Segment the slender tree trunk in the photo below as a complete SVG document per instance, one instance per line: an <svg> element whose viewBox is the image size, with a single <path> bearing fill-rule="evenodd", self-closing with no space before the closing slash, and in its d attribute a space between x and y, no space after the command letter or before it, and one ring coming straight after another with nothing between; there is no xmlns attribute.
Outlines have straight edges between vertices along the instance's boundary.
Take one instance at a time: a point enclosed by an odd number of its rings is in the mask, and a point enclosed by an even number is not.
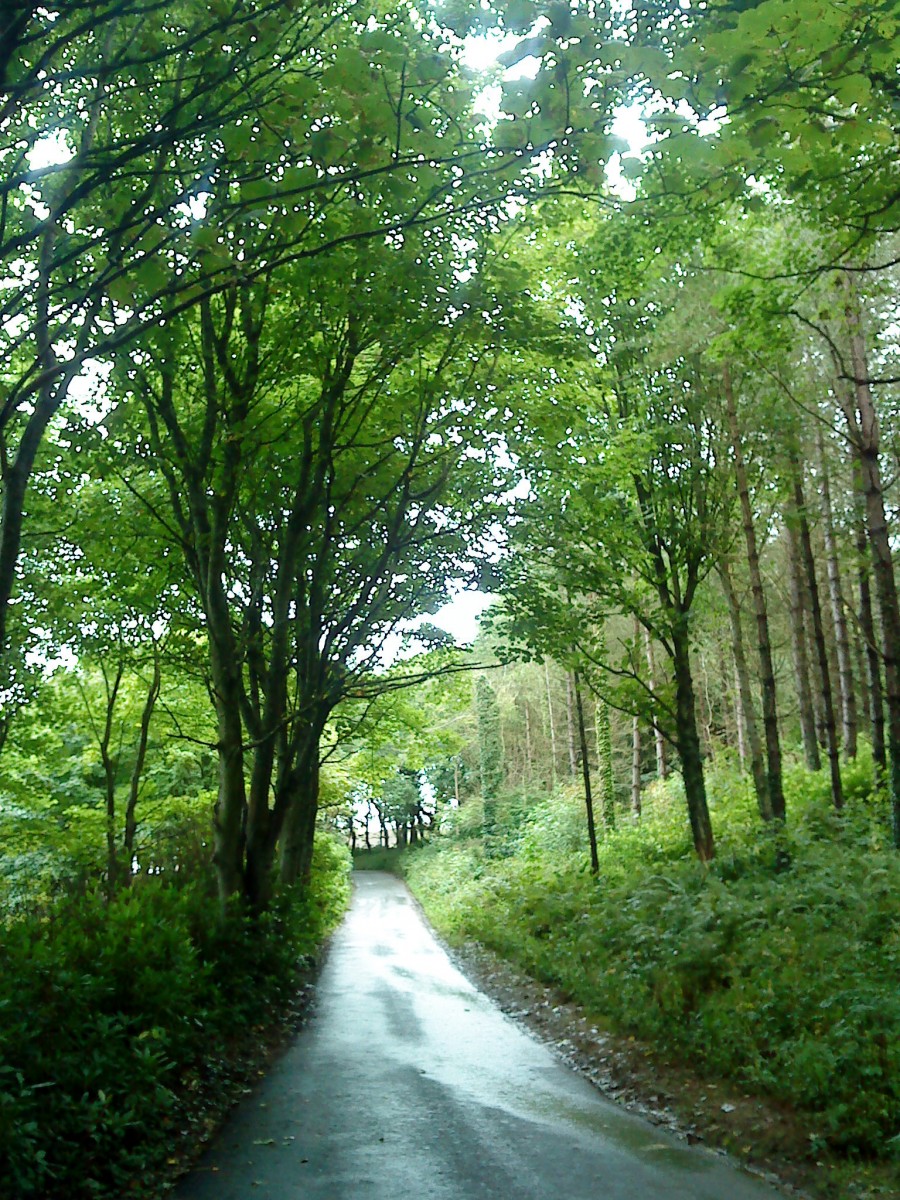
<svg viewBox="0 0 900 1200"><path fill-rule="evenodd" d="M811 694L814 717L815 734L820 751L825 751L827 756L827 742L826 719L823 700L824 690L813 622L805 569L802 564L802 550L800 554L802 583L804 599L803 613L804 629L811 679Z"/></svg>
<svg viewBox="0 0 900 1200"><path fill-rule="evenodd" d="M532 757L532 740L530 707L526 698L524 704L525 748L525 776L524 780L526 787L530 787L533 781Z"/></svg>
<svg viewBox="0 0 900 1200"><path fill-rule="evenodd" d="M54 328L53 299L53 275L61 227L56 217L47 221L41 240L37 264L36 293L37 321L35 327L36 358L35 363L36 388L19 410L27 413L14 457L3 454L2 482L3 492L0 508L0 661L6 674L9 630L8 623L22 541L27 489L46 430L60 408L74 379L81 371L85 353L103 297L100 288L84 316L71 353L63 364L58 358L55 340L63 332ZM82 158L93 140L98 109L94 107L93 113L85 125L81 154ZM95 104L100 102L97 90ZM0 687L6 682L0 676Z"/></svg>
<svg viewBox="0 0 900 1200"><path fill-rule="evenodd" d="M804 612L805 608L797 534L792 522L788 522L786 529L788 578L790 605L790 617L792 652L801 731L806 765L810 770L818 771L821 767L810 679Z"/></svg>
<svg viewBox="0 0 900 1200"><path fill-rule="evenodd" d="M636 713L632 719L631 793L631 807L632 813L636 818L640 816L642 808L642 737L639 717ZM634 669L637 675L637 663L638 649L642 634L642 628L637 616L633 615Z"/></svg>
<svg viewBox="0 0 900 1200"><path fill-rule="evenodd" d="M695 851L702 862L709 863L715 854L714 840L707 802L701 748L696 719L696 702L690 657L689 638L686 615L681 613L672 628L673 669L676 688L676 716L677 742Z"/></svg>
<svg viewBox="0 0 900 1200"><path fill-rule="evenodd" d="M3 495L0 510L0 654L5 658L8 654L8 621L12 598L16 583L16 574L21 548L26 492L32 473L36 456L45 431L57 408L56 400L48 399L38 403L25 428L15 459L3 472Z"/></svg>
<svg viewBox="0 0 900 1200"><path fill-rule="evenodd" d="M546 693L547 697L549 729L551 748L551 789L555 788L556 784L557 758L557 749L551 685L549 667L549 661L544 659Z"/></svg>
<svg viewBox="0 0 900 1200"><path fill-rule="evenodd" d="M829 473L821 425L817 429L817 446L820 468L823 531L829 592L834 630L840 692L842 728L842 746L845 757L851 759L856 757L858 721L850 644L840 567L835 537Z"/></svg>
<svg viewBox="0 0 900 1200"><path fill-rule="evenodd" d="M792 479L793 499L797 514L800 551L809 595L815 644L822 687L822 703L827 751L830 769L832 800L836 810L842 809L844 802L830 672L810 531L800 475L800 464L796 456L792 456Z"/></svg>
<svg viewBox="0 0 900 1200"><path fill-rule="evenodd" d="M609 708L605 701L598 698L595 705L595 734L597 746L598 767L601 784L603 824L607 830L614 829L616 824L615 803L615 785L613 767L611 733Z"/></svg>
<svg viewBox="0 0 900 1200"><path fill-rule="evenodd" d="M138 743L135 760L131 775L128 799L126 804L124 837L123 841L124 857L123 879L130 884L133 873L134 847L137 829L137 806L139 798L141 781L148 747L150 726L161 686L161 669L159 649L154 643L154 660L153 675L146 696L140 719Z"/></svg>
<svg viewBox="0 0 900 1200"><path fill-rule="evenodd" d="M642 774L641 770L642 752L642 743L639 717L635 714L632 718L632 746L631 769L631 812L637 818L641 817L642 807Z"/></svg>
<svg viewBox="0 0 900 1200"><path fill-rule="evenodd" d="M117 772L115 760L109 753L109 741L101 745L101 754L105 783L106 845L107 849L107 898L111 899L117 890L120 876L116 822L116 799L115 792Z"/></svg>
<svg viewBox="0 0 900 1200"><path fill-rule="evenodd" d="M720 630L719 635L716 639L718 678L716 690L720 698L721 720L721 736L726 747L737 746L743 737L742 721L740 715L740 695L735 690L736 677L734 673L733 649L729 654L730 644L724 630ZM730 737L729 714L737 714L734 737Z"/></svg>
<svg viewBox="0 0 900 1200"><path fill-rule="evenodd" d="M657 774L660 779L665 779L668 775L668 769L666 742L658 721L654 715L652 719L657 769ZM655 695L657 682L655 664L655 658L650 634L646 627L642 627L642 631L648 670L648 681L651 692Z"/></svg>
<svg viewBox="0 0 900 1200"><path fill-rule="evenodd" d="M884 507L883 492L877 455L866 454L863 466L866 491L869 539L873 557L874 575L881 617L882 637L882 654L888 715L887 727L890 768L890 787L893 811L895 844L900 848L900 614L890 541Z"/></svg>
<svg viewBox="0 0 900 1200"><path fill-rule="evenodd" d="M845 408L851 433L859 449L859 460L866 504L867 532L872 555L873 572L881 616L882 638L882 654L888 715L888 747L890 763L889 785L892 807L894 843L900 849L900 610L884 501L884 492L880 469L880 435L877 415L869 381L868 358L855 285L850 275L843 275L842 280L846 296L845 313L849 337L855 401L855 412Z"/></svg>
<svg viewBox="0 0 900 1200"><path fill-rule="evenodd" d="M734 459L734 469L738 489L756 623L760 683L762 692L764 735L766 753L768 793L773 814L776 818L784 820L786 814L783 787L781 751L778 725L776 687L765 595L763 587L754 521L736 407L728 364L724 367L724 388L727 418Z"/></svg>
<svg viewBox="0 0 900 1200"><path fill-rule="evenodd" d="M91 728L97 743L104 779L106 857L107 879L107 899L111 900L117 889L120 875L116 823L116 786L118 767L116 756L111 753L112 734L116 703L124 672L124 659L121 646L115 672L111 679L104 663L101 660L100 668L104 683L105 703L102 729L97 726L91 701L86 691L76 676L76 682L82 698Z"/></svg>
<svg viewBox="0 0 900 1200"><path fill-rule="evenodd" d="M861 721L865 722L871 735L872 710L865 645L860 626L858 613L854 613L853 630L852 628L853 650L855 658L855 668L854 677L858 681L857 708L861 715Z"/></svg>
<svg viewBox="0 0 900 1200"><path fill-rule="evenodd" d="M591 873L596 876L599 872L599 863L592 792L583 703L579 677L577 671L572 675L576 706L584 787L591 866Z"/></svg>
<svg viewBox="0 0 900 1200"><path fill-rule="evenodd" d="M733 653L738 689L738 728L745 731L749 748L751 772L759 811L763 820L768 821L773 818L762 746L754 710L750 675L745 652L740 606L734 588L727 562L723 561L719 566L718 571L728 607L732 636Z"/></svg>
<svg viewBox="0 0 900 1200"><path fill-rule="evenodd" d="M577 748L575 728L574 698L573 675L569 672L566 677L566 696L567 742L569 773L570 777L574 779L577 774Z"/></svg>
<svg viewBox="0 0 900 1200"><path fill-rule="evenodd" d="M115 786L115 772L110 761L104 755L106 836L107 858L107 898L111 900L118 887L119 879L119 868L116 821Z"/></svg>
<svg viewBox="0 0 900 1200"><path fill-rule="evenodd" d="M858 592L859 600L859 625L862 638L868 684L868 708L873 757L876 773L882 782L885 777L887 758L885 733L884 702L881 672L881 661L877 643L870 581L871 561L864 519L857 527Z"/></svg>
<svg viewBox="0 0 900 1200"><path fill-rule="evenodd" d="M747 770L748 748L745 716L742 703L740 677L736 658L734 664L734 712L736 737L740 768L742 773ZM763 765L763 779L764 777L764 763Z"/></svg>

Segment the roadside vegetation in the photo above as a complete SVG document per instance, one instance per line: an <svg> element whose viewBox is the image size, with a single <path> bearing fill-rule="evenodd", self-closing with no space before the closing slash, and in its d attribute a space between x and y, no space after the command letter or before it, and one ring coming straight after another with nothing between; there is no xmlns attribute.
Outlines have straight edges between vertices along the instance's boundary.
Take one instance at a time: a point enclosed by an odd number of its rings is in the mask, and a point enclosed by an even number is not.
<svg viewBox="0 0 900 1200"><path fill-rule="evenodd" d="M444 835L403 855L400 869L438 929L452 941L477 940L586 1007L593 1021L636 1037L663 1055L691 1064L701 1078L734 1080L744 1090L790 1105L809 1125L809 1159L895 1160L900 1108L900 1031L898 894L900 875L884 803L871 795L869 767L860 759L848 783L854 800L843 816L828 808L827 782L799 767L787 777L794 818L783 845L761 835L750 785L730 768L719 768L710 777L710 800L720 840L714 863L704 867L688 849L680 778L649 786L641 823L626 823L600 840L600 874L591 875L585 846L583 798L565 787L534 805L510 795L499 806L494 842L487 853L479 801L448 815Z"/></svg>
<svg viewBox="0 0 900 1200"><path fill-rule="evenodd" d="M458 841L421 859L447 882L447 921L471 920L537 971L570 979L625 1026L811 1112L811 1146L886 1157L898 1143L896 1003L884 983L895 966L900 825L900 602L897 583L900 225L896 0L496 2L350 0L61 1L0 12L0 1163L0 1187L19 1197L128 1195L163 1148L237 1034L251 1043L342 906L344 861L316 836L339 827L354 848L418 846L451 808ZM430 620L460 591L500 597L472 656ZM574 847L574 790L586 801L584 843ZM470 65L477 48L499 55L483 72Z"/></svg>
<svg viewBox="0 0 900 1200"><path fill-rule="evenodd" d="M291 1013L300 982L309 975L321 944L343 913L349 895L347 851L329 835L317 840L310 885L300 893L284 893L263 917L250 917L234 905L222 920L217 913L214 880L204 865L183 859L110 899L89 884L32 913L3 919L0 963L0 1194L22 1200L66 1196L74 1200L153 1195L167 1167L188 1159L218 1121L248 1058L262 1060L271 1029Z"/></svg>
<svg viewBox="0 0 900 1200"><path fill-rule="evenodd" d="M538 802L508 794L498 806L493 842L485 847L481 801L446 815L444 834L404 855L400 868L431 919L451 941L476 940L583 1005L601 1025L636 1037L662 1055L689 1064L701 1078L733 1080L743 1090L789 1105L808 1124L808 1158L865 1162L896 1160L900 1113L900 1005L896 985L900 956L897 902L900 877L885 801L872 794L870 764L861 756L846 780L851 802L840 817L830 808L826 780L799 767L789 772L786 789L795 818L781 842L760 835L751 784L724 764L710 773L710 802L719 838L718 856L705 867L689 849L680 777L649 785L642 820L607 831L599 846L599 874L592 876L585 851L584 800L569 786Z"/></svg>

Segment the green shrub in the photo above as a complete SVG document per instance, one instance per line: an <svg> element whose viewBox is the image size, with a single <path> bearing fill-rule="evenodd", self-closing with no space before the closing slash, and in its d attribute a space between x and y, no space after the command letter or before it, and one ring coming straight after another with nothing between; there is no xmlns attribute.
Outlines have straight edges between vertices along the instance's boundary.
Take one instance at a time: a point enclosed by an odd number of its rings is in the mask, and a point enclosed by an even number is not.
<svg viewBox="0 0 900 1200"><path fill-rule="evenodd" d="M546 798L517 826L513 853L502 859L486 859L475 841L444 840L404 860L406 876L434 920L449 936L476 938L568 993L613 1024L708 1072L787 1101L808 1114L813 1141L853 1154L885 1154L900 1129L900 858L891 847L884 800L871 792L871 759L865 755L845 770L848 807L840 816L829 805L827 778L794 767L787 773L789 826L779 842L760 824L748 783L726 768L710 770L708 784L719 850L710 870L700 866L692 852L678 777L648 787L644 817L607 835L600 848L601 868L597 881L588 876L583 806L565 793Z"/></svg>
<svg viewBox="0 0 900 1200"><path fill-rule="evenodd" d="M187 1093L221 1069L222 1051L283 1006L296 986L298 964L309 959L344 909L348 893L346 850L327 837L317 842L312 882L303 893L281 897L266 916L252 920L236 911L220 922L210 889L196 883L178 887L159 879L142 880L110 904L94 893L57 907L48 919L15 919L8 924L0 951L0 1194L26 1198L53 1195L79 1198L123 1195L132 1179L164 1158Z"/></svg>

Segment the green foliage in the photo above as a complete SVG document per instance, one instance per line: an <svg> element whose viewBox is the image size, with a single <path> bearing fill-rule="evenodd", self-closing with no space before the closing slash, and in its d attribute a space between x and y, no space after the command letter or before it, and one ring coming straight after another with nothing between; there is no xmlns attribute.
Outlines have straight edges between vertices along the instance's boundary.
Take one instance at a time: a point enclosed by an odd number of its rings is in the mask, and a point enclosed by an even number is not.
<svg viewBox="0 0 900 1200"><path fill-rule="evenodd" d="M503 750L500 732L500 718L496 695L485 674L476 678L475 703L478 726L479 759L485 836L489 837L493 833L496 801L498 793L503 781Z"/></svg>
<svg viewBox="0 0 900 1200"><path fill-rule="evenodd" d="M190 1117L190 1097L212 1080L227 1078L229 1053L287 1004L295 986L298 965L307 961L336 922L348 901L347 851L325 837L317 842L312 881L304 893L284 896L265 916L252 920L236 909L220 922L213 896L199 882L177 887L158 878L143 880L109 904L95 891L60 906L49 919L19 918L7 923L0 952L0 1193L24 1199L52 1195L80 1198L122 1195L135 1176L161 1162L175 1133Z"/></svg>
<svg viewBox="0 0 900 1200"><path fill-rule="evenodd" d="M360 871L379 870L394 871L398 870L402 852L396 847L385 848L379 847L368 850L357 850L353 855L353 870Z"/></svg>
<svg viewBox="0 0 900 1200"><path fill-rule="evenodd" d="M852 1154L886 1155L900 1125L900 1003L895 986L900 957L900 863L892 851L882 802L871 794L871 766L863 759L848 772L849 811L839 817L830 806L826 779L795 767L786 783L793 821L786 835L791 866L780 871L773 837L757 823L750 786L722 764L710 773L710 795L720 833L719 857L705 870L689 854L678 777L645 790L645 819L609 834L600 849L601 873L596 884L589 878L577 796L560 793L535 807L510 840L510 855L487 859L475 840L446 839L404 859L405 874L437 925L452 936L475 937L566 992L618 1027L700 1068L794 1105L809 1116L813 1142Z"/></svg>

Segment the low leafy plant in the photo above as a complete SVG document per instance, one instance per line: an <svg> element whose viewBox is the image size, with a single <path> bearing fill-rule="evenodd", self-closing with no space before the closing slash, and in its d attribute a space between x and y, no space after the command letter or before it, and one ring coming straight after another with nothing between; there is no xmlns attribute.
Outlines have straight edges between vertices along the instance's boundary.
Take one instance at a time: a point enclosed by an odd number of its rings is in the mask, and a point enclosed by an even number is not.
<svg viewBox="0 0 900 1200"><path fill-rule="evenodd" d="M584 834L573 844L579 810L578 797L561 793L543 800L511 834L513 850L506 858L488 858L471 838L459 843L448 838L404 858L404 873L436 924L452 937L477 939L546 981L555 983L610 1023L706 1071L787 1102L809 1115L812 1147L825 1144L851 1155L889 1155L900 1131L900 858L891 847L884 801L872 791L870 763L864 757L847 772L848 808L840 815L830 807L823 777L793 767L788 776L789 826L779 843L760 826L746 781L722 768L710 774L709 791L718 837L718 856L708 870L692 854L677 779L653 786L642 820L607 833L601 847L599 878L588 875Z"/></svg>
<svg viewBox="0 0 900 1200"><path fill-rule="evenodd" d="M219 1070L228 1048L285 1006L296 985L298 967L308 961L343 911L348 896L347 851L327 837L317 841L312 883L304 892L282 897L264 917L252 919L236 911L221 922L208 886L198 881L177 886L168 878L144 878L110 903L94 892L59 905L43 918L9 920L0 949L0 1195L28 1199L62 1195L76 1200L124 1195L133 1179L165 1158L187 1094L206 1076Z"/></svg>

